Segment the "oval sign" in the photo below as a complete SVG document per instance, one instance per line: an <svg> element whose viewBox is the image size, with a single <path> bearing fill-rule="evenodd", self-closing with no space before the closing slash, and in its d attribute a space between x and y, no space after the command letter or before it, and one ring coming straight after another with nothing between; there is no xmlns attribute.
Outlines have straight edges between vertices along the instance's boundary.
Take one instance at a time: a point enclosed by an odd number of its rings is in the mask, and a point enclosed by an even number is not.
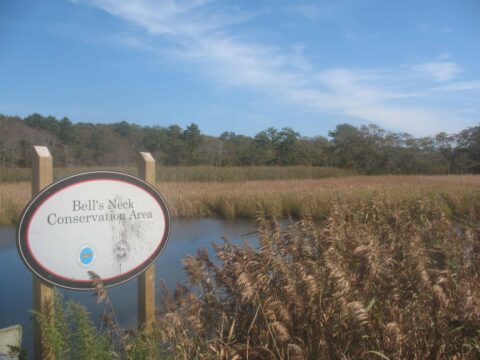
<svg viewBox="0 0 480 360"><path fill-rule="evenodd" d="M157 259L167 242L170 229L169 213L164 199L156 189L147 183L135 177L121 173L109 171L94 171L75 175L61 180L47 187L32 199L23 212L17 230L17 248L27 267L38 276L51 284L69 289L92 290L95 286L88 272L93 272L99 276L105 286L113 286L129 280L142 272Z"/></svg>

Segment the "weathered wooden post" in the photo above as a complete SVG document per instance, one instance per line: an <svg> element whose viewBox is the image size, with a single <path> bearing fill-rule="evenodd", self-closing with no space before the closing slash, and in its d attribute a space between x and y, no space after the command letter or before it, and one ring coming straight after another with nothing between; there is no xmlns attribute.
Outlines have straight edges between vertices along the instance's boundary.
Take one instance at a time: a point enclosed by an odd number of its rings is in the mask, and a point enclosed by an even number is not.
<svg viewBox="0 0 480 360"><path fill-rule="evenodd" d="M51 184L53 179L52 168L52 157L47 147L41 146L34 146L34 152L32 170L32 197L39 193L42 189ZM54 288L33 274L33 308L35 312L45 315L53 322ZM54 359L54 354L47 352L41 330L40 324L36 316L33 317L34 325L34 359Z"/></svg>
<svg viewBox="0 0 480 360"><path fill-rule="evenodd" d="M149 332L153 329L155 318L155 264L153 264L148 268L138 278L137 296L138 318L138 328ZM156 182L155 167L155 161L152 155L147 152L139 152L138 172L139 178L155 187Z"/></svg>
<svg viewBox="0 0 480 360"><path fill-rule="evenodd" d="M32 169L32 201L27 204L21 216L17 229L17 248L24 263L33 272L33 309L54 326L54 286L77 290L95 290L98 279L106 287L117 285L138 276L138 314L139 328L149 332L153 330L155 319L155 276L154 263L166 245L170 231L170 217L166 202L155 187L155 161L150 153L140 153L139 168L140 178L114 171L92 171L69 176L52 184L52 157L46 147L36 146ZM34 359L54 359L55 355L47 348L38 317L34 319Z"/></svg>

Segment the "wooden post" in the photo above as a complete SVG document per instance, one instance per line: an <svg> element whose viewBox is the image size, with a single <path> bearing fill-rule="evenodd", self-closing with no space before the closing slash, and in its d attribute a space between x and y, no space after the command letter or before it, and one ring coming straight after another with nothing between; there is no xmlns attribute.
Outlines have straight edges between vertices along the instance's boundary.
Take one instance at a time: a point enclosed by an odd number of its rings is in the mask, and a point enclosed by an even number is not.
<svg viewBox="0 0 480 360"><path fill-rule="evenodd" d="M34 150L32 170L32 197L34 196L47 186L52 183L53 178L52 173L52 157L47 147L41 146L34 146ZM53 314L54 296L54 288L35 275L33 277L33 310L47 316L53 323L54 319ZM40 325L34 315L34 359L45 359L54 360L54 354L48 353L43 340Z"/></svg>
<svg viewBox="0 0 480 360"><path fill-rule="evenodd" d="M137 298L138 304L138 324L139 330L144 330L148 332L153 330L155 319L155 266L153 263L148 269L138 276L138 294ZM140 152L140 156L138 166L138 172L141 179L154 186L156 182L155 169L155 161L152 155L147 152Z"/></svg>

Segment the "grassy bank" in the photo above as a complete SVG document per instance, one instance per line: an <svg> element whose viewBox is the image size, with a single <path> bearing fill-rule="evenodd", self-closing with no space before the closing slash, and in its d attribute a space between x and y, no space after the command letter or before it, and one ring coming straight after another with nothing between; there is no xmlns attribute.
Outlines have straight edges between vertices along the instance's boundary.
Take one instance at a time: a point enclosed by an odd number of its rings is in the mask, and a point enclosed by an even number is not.
<svg viewBox="0 0 480 360"><path fill-rule="evenodd" d="M259 214L280 217L300 218L307 215L317 219L325 219L328 214L328 209L332 201L339 199L348 203L352 203L378 195L393 203L404 204L414 203L423 199L431 199L437 202L447 215L461 216L474 209L480 210L480 176L353 176L349 177L301 180L276 180L215 183L211 182L158 182L157 187L164 194L173 217L189 217L212 216L226 218L254 218ZM30 197L30 184L26 182L0 184L0 224L16 224L18 216Z"/></svg>
<svg viewBox="0 0 480 360"><path fill-rule="evenodd" d="M157 165L156 177L159 182L231 182L261 180L313 179L319 179L331 177L341 177L345 176L356 175L356 171L347 169L305 166L263 166L237 167L233 166L229 167L201 166L161 166ZM122 172L134 175L137 175L137 168L133 166L119 167L101 167L80 167L54 168L54 177L56 180L78 173L96 170L109 170ZM18 182L29 181L31 178L31 168L12 168L0 167L0 182Z"/></svg>
<svg viewBox="0 0 480 360"><path fill-rule="evenodd" d="M259 246L254 248L247 244L240 246L225 242L214 247L218 261L204 249L185 259L183 264L190 283L178 284L174 294L165 289L160 291L163 305L158 311L155 331L148 335L121 331L113 318L107 316L101 331L95 329L83 310L71 306L59 307L55 328L48 332L50 349L60 358L90 358L91 354L102 354L101 358L155 359L340 359L478 359L480 355L479 337L480 291L479 284L478 208L464 208L464 219L448 219L443 203L433 196L417 199L411 194L403 201L395 201L381 192L364 197L351 190L330 203L325 212L326 222L301 221L285 229L274 221L259 219ZM467 192L461 191L454 196L466 196L478 179L461 178L449 185L452 180L416 178L401 186L396 194L405 196L407 190L420 194L422 187L439 183L443 189L458 190L467 185ZM105 300L105 294L101 286L96 294ZM388 179L376 179L386 189ZM354 183L364 187L362 177Z"/></svg>

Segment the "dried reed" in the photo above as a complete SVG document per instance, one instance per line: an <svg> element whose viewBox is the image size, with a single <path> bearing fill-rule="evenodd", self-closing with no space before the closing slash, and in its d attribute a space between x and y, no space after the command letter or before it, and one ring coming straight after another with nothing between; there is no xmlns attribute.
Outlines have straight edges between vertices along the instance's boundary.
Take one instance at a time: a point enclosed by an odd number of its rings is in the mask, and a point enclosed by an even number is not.
<svg viewBox="0 0 480 360"><path fill-rule="evenodd" d="M50 337L56 353L84 356L100 351L106 358L149 359L163 358L180 359L478 359L480 355L480 241L478 204L472 201L459 212L444 204L457 201L457 193L447 202L443 195L405 198L403 191L393 196L382 191L368 196L337 196L328 203L325 220L319 223L307 218L283 228L276 220L261 215L257 218L259 242L254 247L248 244L234 245L226 238L222 244L214 244L216 260L204 248L184 260L184 268L190 284L178 284L174 292L162 287L162 306L157 312L156 326L152 333L120 332L115 317L107 316L106 332L97 333L81 308L67 306L65 314L73 313L73 318L60 316ZM100 281L96 290L97 298L111 303ZM65 329L73 330L72 324L83 329L80 337L72 335L65 338ZM79 344L85 347L84 353L78 352Z"/></svg>
<svg viewBox="0 0 480 360"><path fill-rule="evenodd" d="M327 218L329 205L334 199L341 199L348 203L354 203L376 194L384 197L394 203L413 203L424 198L434 199L448 215L458 216L467 213L472 208L478 208L480 203L480 176L350 176L352 177L331 178L312 180L285 180L253 181L229 183L182 183L158 182L157 187L165 196L172 215L178 217L218 216L224 218L243 218L254 219L258 212L266 216L301 218L305 216L323 220ZM24 183L0 183L0 224L10 225L16 223L22 209L30 197L30 184Z"/></svg>
<svg viewBox="0 0 480 360"><path fill-rule="evenodd" d="M158 321L159 341L169 348L175 359L211 358L232 359L355 359L368 358L401 359L477 359L480 355L480 286L478 280L480 268L480 252L477 210L471 207L468 218L452 221L434 199L424 199L416 202L394 203L380 195L352 203L339 199L331 202L327 220L319 227L310 220L303 220L284 229L274 220L259 219L259 248L232 245L228 240L215 247L219 262L215 263L204 250L185 260L185 270L191 282L190 290L180 285L174 294L165 293Z"/></svg>

